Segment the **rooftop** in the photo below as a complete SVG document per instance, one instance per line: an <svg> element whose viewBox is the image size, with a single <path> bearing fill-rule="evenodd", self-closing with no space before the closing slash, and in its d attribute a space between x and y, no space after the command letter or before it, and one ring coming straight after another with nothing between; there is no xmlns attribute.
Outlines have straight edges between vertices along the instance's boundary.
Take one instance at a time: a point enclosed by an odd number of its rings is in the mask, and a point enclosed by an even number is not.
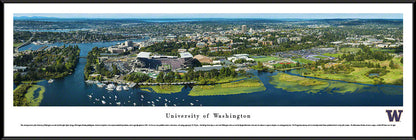
<svg viewBox="0 0 416 140"><path fill-rule="evenodd" d="M141 52L136 56L139 58L150 58L150 56L151 52Z"/></svg>
<svg viewBox="0 0 416 140"><path fill-rule="evenodd" d="M182 52L184 53L180 53L181 58L191 58L194 56L188 52Z"/></svg>

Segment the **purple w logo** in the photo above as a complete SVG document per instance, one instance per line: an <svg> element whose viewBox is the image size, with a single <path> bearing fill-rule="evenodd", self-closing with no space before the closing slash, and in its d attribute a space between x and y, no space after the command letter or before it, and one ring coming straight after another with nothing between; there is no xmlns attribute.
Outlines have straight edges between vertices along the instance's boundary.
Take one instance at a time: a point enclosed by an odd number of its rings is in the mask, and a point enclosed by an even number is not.
<svg viewBox="0 0 416 140"><path fill-rule="evenodd" d="M400 121L401 113L402 115L403 110L395 110L394 111L390 110L386 110L386 112L388 116L390 122L393 122L393 118L396 122ZM398 115L397 111L400 113ZM393 111L393 115L392 113Z"/></svg>

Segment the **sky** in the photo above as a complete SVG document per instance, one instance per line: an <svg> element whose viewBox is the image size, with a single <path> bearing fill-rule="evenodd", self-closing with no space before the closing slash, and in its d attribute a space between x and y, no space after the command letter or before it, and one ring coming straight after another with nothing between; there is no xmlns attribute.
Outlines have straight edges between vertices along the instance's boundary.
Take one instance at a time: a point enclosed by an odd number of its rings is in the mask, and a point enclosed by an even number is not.
<svg viewBox="0 0 416 140"><path fill-rule="evenodd" d="M276 19L291 19L289 18L298 19L325 19L348 18L371 19L403 19L403 14L399 13L295 13L291 14L291 13L255 13L209 13L205 14L201 13L185 13L181 14L175 13L145 13L147 14L139 13L15 13L13 17L29 16L27 17L37 16L46 17L69 18L145 18L149 19L172 18L253 18Z"/></svg>

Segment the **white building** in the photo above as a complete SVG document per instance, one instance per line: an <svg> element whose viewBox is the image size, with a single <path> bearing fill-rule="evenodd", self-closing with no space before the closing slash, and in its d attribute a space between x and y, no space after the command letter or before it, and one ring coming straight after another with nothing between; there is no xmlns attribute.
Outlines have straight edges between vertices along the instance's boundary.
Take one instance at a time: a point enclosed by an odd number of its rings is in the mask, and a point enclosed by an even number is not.
<svg viewBox="0 0 416 140"><path fill-rule="evenodd" d="M150 56L151 52L140 52L137 56L137 58L145 58L150 59Z"/></svg>
<svg viewBox="0 0 416 140"><path fill-rule="evenodd" d="M291 41L301 41L301 37L293 37L289 38L290 40Z"/></svg>
<svg viewBox="0 0 416 140"><path fill-rule="evenodd" d="M181 53L186 52L188 50L186 49L178 49L178 52Z"/></svg>
<svg viewBox="0 0 416 140"><path fill-rule="evenodd" d="M242 25L242 33L246 33L247 31L247 25Z"/></svg>

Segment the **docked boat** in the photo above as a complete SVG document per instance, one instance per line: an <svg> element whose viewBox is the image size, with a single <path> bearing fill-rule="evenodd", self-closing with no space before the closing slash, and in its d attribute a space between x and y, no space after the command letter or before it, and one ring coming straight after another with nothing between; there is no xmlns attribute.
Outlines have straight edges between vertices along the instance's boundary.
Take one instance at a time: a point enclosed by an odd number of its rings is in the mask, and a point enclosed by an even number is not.
<svg viewBox="0 0 416 140"><path fill-rule="evenodd" d="M49 83L53 83L54 81L55 80L51 79L47 82Z"/></svg>
<svg viewBox="0 0 416 140"><path fill-rule="evenodd" d="M103 100L102 99L102 104L106 104L107 103Z"/></svg>
<svg viewBox="0 0 416 140"><path fill-rule="evenodd" d="M128 88L132 88L137 85L135 84L137 83L131 83L127 85L130 87Z"/></svg>
<svg viewBox="0 0 416 140"><path fill-rule="evenodd" d="M121 91L122 90L122 86L117 86L116 89L117 91Z"/></svg>
<svg viewBox="0 0 416 140"><path fill-rule="evenodd" d="M123 90L129 90L129 88L126 84L124 87L123 85Z"/></svg>
<svg viewBox="0 0 416 140"><path fill-rule="evenodd" d="M121 102L118 102L115 104L120 105L121 105Z"/></svg>
<svg viewBox="0 0 416 140"><path fill-rule="evenodd" d="M109 90L114 90L115 86L114 84L109 84L106 89Z"/></svg>
<svg viewBox="0 0 416 140"><path fill-rule="evenodd" d="M102 83L97 83L97 86L100 88L104 87L106 85Z"/></svg>

